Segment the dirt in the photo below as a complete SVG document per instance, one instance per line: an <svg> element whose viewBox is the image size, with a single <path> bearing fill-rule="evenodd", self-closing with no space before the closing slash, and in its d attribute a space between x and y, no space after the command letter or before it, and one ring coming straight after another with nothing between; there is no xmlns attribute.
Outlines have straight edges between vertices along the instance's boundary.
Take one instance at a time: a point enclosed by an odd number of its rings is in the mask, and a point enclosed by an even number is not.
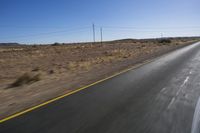
<svg viewBox="0 0 200 133"><path fill-rule="evenodd" d="M190 44L196 41L193 38L189 39L181 39L172 39L171 43L160 43L156 40L125 40L100 43L94 44L89 43L77 44L53 45L9 46L0 46L0 119L10 115L48 100L60 95L67 93L78 88L89 84L113 74L127 68L159 56L173 50ZM37 80L22 78L23 75L41 75ZM14 82L21 82L15 86ZM26 82L19 80L25 80Z"/></svg>

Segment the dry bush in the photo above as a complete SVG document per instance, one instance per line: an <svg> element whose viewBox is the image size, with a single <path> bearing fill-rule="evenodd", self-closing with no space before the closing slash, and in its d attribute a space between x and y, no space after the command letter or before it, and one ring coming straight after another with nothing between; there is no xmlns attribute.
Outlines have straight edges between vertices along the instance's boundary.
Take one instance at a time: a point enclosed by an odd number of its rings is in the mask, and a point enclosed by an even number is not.
<svg viewBox="0 0 200 133"><path fill-rule="evenodd" d="M167 39L160 39L159 38L158 43L171 43L172 41L171 40L166 38Z"/></svg>
<svg viewBox="0 0 200 133"><path fill-rule="evenodd" d="M59 46L61 44L57 42L55 42L55 43L50 46Z"/></svg>
<svg viewBox="0 0 200 133"><path fill-rule="evenodd" d="M53 70L49 70L48 74L49 73L50 74L54 74L56 72Z"/></svg>
<svg viewBox="0 0 200 133"><path fill-rule="evenodd" d="M71 70L76 68L78 65L76 64L78 63L74 61L70 61L67 66L67 68Z"/></svg>
<svg viewBox="0 0 200 133"><path fill-rule="evenodd" d="M110 50L112 51L108 51L104 52L104 55L109 56L116 56L121 54L121 51L119 50Z"/></svg>
<svg viewBox="0 0 200 133"><path fill-rule="evenodd" d="M79 62L78 65L80 68L84 68L89 69L90 67L90 65L91 67L94 62L93 60L90 60L88 61Z"/></svg>
<svg viewBox="0 0 200 133"><path fill-rule="evenodd" d="M41 68L37 67L32 70L33 71L39 71L40 69Z"/></svg>
<svg viewBox="0 0 200 133"><path fill-rule="evenodd" d="M42 78L40 78L40 74L33 75L26 73L24 74L17 79L16 80L14 83L12 83L10 87L16 87L21 86L27 84L33 83L38 81Z"/></svg>
<svg viewBox="0 0 200 133"><path fill-rule="evenodd" d="M113 57L113 59L126 58L130 57L131 55L130 51L129 53L128 50L122 50L124 49L118 50L120 49L116 49L111 51L107 51L103 54L108 57ZM110 61L110 58L109 59Z"/></svg>
<svg viewBox="0 0 200 133"><path fill-rule="evenodd" d="M72 70L81 68L85 69L89 69L92 65L93 63L94 65L96 61L95 61L91 59L91 60L84 61L70 62L69 61L68 68L68 69Z"/></svg>

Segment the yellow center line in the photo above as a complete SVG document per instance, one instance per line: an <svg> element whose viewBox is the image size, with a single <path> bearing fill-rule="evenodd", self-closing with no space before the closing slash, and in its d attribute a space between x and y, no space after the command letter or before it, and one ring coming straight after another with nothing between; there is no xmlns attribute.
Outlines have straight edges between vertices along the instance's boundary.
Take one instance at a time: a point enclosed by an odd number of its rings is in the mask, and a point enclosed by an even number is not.
<svg viewBox="0 0 200 133"><path fill-rule="evenodd" d="M58 100L73 94L85 89L95 85L102 82L117 76L124 73L129 71L133 69L135 69L141 66L151 62L156 59L158 58L156 58L154 59L145 61L144 63L139 64L135 66L133 66L129 68L115 74L108 77L95 82L80 88L72 91L65 94L52 99L47 101L35 106L29 108L19 112L11 115L7 117L0 120L0 123L2 123L9 120L22 115L29 112L39 108L46 105Z"/></svg>

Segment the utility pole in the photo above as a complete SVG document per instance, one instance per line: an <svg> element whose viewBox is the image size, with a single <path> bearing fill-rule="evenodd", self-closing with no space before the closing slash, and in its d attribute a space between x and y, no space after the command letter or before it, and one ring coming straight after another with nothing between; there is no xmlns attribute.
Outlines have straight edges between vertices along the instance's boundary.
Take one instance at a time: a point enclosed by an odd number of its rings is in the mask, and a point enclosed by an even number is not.
<svg viewBox="0 0 200 133"><path fill-rule="evenodd" d="M103 30L101 26L100 30L101 40L101 44L102 46L103 38Z"/></svg>
<svg viewBox="0 0 200 133"><path fill-rule="evenodd" d="M92 26L93 30L93 41L95 44L95 27L94 22Z"/></svg>
<svg viewBox="0 0 200 133"><path fill-rule="evenodd" d="M161 40L163 37L163 33L161 33Z"/></svg>

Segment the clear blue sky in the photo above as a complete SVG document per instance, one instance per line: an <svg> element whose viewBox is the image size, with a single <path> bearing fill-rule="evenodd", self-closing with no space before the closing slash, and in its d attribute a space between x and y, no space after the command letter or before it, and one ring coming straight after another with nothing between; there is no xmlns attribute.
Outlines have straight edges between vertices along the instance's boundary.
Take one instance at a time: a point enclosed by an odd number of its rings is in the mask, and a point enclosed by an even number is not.
<svg viewBox="0 0 200 133"><path fill-rule="evenodd" d="M105 40L108 40L124 38L143 38L160 37L162 32L164 37L173 36L195 36L200 35L200 0L0 0L0 42L38 43L68 42L88 41L92 41L92 23L95 23L96 27L96 36L97 40L100 38L99 27L103 26L103 36Z"/></svg>

